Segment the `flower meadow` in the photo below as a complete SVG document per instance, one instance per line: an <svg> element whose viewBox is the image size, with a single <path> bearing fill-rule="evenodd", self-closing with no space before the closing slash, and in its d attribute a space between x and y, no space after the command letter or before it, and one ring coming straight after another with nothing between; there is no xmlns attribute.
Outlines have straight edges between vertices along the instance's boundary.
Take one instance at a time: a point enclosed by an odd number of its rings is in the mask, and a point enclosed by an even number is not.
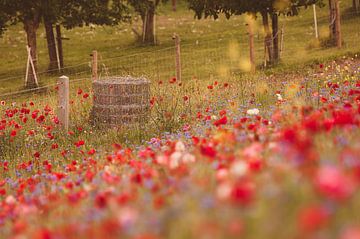
<svg viewBox="0 0 360 239"><path fill-rule="evenodd" d="M235 79L202 82L195 78L188 82L177 82L175 78L154 83L152 97L149 103L151 108L151 123L131 129L98 129L87 122L93 94L90 89L78 88L72 92L72 126L69 132L63 132L56 116L56 104L46 101L27 100L21 103L2 100L0 104L0 238L118 238L150 239L165 238L325 238L360 239L360 64L357 58L345 58L338 61L318 65L302 77L272 75L259 77L255 80Z"/></svg>

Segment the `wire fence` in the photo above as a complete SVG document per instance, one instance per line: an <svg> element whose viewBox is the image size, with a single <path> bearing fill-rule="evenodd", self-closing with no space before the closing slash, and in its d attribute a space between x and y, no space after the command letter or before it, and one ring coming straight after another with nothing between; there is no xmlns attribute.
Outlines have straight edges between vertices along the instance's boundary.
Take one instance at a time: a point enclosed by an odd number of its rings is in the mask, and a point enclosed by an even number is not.
<svg viewBox="0 0 360 239"><path fill-rule="evenodd" d="M195 39L186 39L181 45L182 80L211 78L216 79L225 78L232 74L240 73L249 70L249 34L242 32L231 31L204 35ZM157 47L153 50L147 50L143 52L106 58L99 51L99 78L101 79L113 76L125 75L138 76L144 76L153 81L168 80L176 75L176 45L161 48ZM280 22L280 30L276 35L280 38L281 58L283 63L293 64L301 57L306 57L310 59L316 59L324 48L319 44L311 44L315 34L312 21L300 21L296 22ZM40 81L48 83L35 89L7 88L5 93L0 94L0 99L14 97L18 95L37 92L43 90L52 90L56 84L59 74L70 76L70 85L77 85L72 83L78 83L91 85L91 75L92 71L90 57L88 61L63 68L60 73L56 70L37 72ZM348 21L355 21L359 24L343 24L345 49L359 49L360 36L360 17L354 17L354 12L346 12L342 17ZM257 66L262 66L266 60L264 41L264 34L260 26L255 33L255 61ZM16 74L0 79L0 84L16 80L21 82L25 77L25 68L16 70ZM321 28L328 29L329 17L321 16L317 18ZM303 24L309 27L303 27L301 32L292 30L292 24ZM335 48L331 48L324 51L333 52Z"/></svg>

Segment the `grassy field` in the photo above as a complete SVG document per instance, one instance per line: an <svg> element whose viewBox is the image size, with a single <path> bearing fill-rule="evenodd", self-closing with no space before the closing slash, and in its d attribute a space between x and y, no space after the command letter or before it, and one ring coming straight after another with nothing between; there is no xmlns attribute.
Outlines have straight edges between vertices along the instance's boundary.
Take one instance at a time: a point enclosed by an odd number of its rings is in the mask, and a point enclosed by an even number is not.
<svg viewBox="0 0 360 239"><path fill-rule="evenodd" d="M182 58L184 79L188 80L194 77L201 78L221 78L228 77L231 72L244 72L248 67L248 37L246 33L245 16L234 17L229 20L222 18L215 21L211 19L203 20L195 20L193 12L186 9L185 3L180 2L179 10L175 12L169 11L170 5L161 6L158 12L156 32L157 31L158 46L144 46L138 43L134 34L131 29L135 27L139 32L141 26L139 21L134 20L132 24L125 24L114 27L77 28L72 30L64 30L64 36L71 39L64 42L66 68L63 73L69 75L71 79L89 78L90 74L89 62L92 50L97 50L100 54L102 76L127 74L148 76L152 80L166 79L172 77L175 71L175 62L172 36L174 32L180 35L182 42ZM341 2L343 15L342 26L345 45L343 49L329 48L323 48L316 44L313 26L312 9L303 9L297 17L281 17L280 24L284 30L284 39L281 65L269 71L279 71L296 68L299 64L304 65L312 62L341 56L350 52L356 52L360 50L358 42L360 38L360 18L353 16L349 10L351 0ZM0 47L2 55L0 62L0 95L22 89L24 79L26 58L25 44L25 34L20 24L10 28L0 40ZM40 81L43 86L53 82L59 73L47 74L47 54L46 41L43 26L41 26L38 35L39 63ZM260 17L256 23L256 63L261 66L264 58L263 35ZM318 9L320 37L325 37L328 33L328 8Z"/></svg>

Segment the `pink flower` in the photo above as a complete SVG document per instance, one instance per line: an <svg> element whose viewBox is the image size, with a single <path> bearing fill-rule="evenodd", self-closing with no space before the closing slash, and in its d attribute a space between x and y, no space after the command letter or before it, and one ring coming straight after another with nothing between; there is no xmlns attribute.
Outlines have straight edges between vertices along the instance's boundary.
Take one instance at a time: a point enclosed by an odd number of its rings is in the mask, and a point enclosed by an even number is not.
<svg viewBox="0 0 360 239"><path fill-rule="evenodd" d="M360 239L360 227L358 226L350 226L352 227L347 227L343 232L340 237L340 239Z"/></svg>
<svg viewBox="0 0 360 239"><path fill-rule="evenodd" d="M319 169L315 177L315 185L318 191L323 195L329 198L339 201L344 200L348 198L353 194L354 190L354 182L347 176L337 168L333 166L326 166Z"/></svg>

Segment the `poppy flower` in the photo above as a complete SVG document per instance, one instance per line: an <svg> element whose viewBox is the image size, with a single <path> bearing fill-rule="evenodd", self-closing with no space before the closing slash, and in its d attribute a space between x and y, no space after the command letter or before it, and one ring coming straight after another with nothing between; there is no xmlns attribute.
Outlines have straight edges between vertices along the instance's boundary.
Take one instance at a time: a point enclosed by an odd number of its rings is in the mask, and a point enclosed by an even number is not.
<svg viewBox="0 0 360 239"><path fill-rule="evenodd" d="M169 82L171 84L172 84L176 83L177 79L174 77L170 79Z"/></svg>
<svg viewBox="0 0 360 239"><path fill-rule="evenodd" d="M342 235L341 233L340 239L360 239L360 226L349 226L343 230Z"/></svg>
<svg viewBox="0 0 360 239"><path fill-rule="evenodd" d="M355 189L354 184L350 177L347 176L335 166L322 166L318 171L315 177L315 185L319 193L331 199L338 201L342 201L349 198L353 193Z"/></svg>
<svg viewBox="0 0 360 239"><path fill-rule="evenodd" d="M17 135L17 131L16 130L12 130L10 134L11 137L15 137Z"/></svg>
<svg viewBox="0 0 360 239"><path fill-rule="evenodd" d="M92 148L92 149L89 150L87 154L90 155L94 155L96 152L96 150Z"/></svg>
<svg viewBox="0 0 360 239"><path fill-rule="evenodd" d="M255 191L255 184L249 180L247 179L240 179L233 187L231 193L231 197L232 201L236 204L239 204L245 206L250 204L254 201Z"/></svg>
<svg viewBox="0 0 360 239"><path fill-rule="evenodd" d="M223 116L223 117L213 123L217 128L218 126L227 124L228 120L226 116Z"/></svg>
<svg viewBox="0 0 360 239"><path fill-rule="evenodd" d="M79 140L79 141L75 143L75 146L79 148L79 147L84 145L85 143L85 141L83 140Z"/></svg>
<svg viewBox="0 0 360 239"><path fill-rule="evenodd" d="M202 145L201 148L201 153L205 156L212 158L213 158L217 155L217 151L215 149L212 145Z"/></svg>
<svg viewBox="0 0 360 239"><path fill-rule="evenodd" d="M300 231L300 232L307 233L312 233L320 229L326 225L329 220L329 214L325 208L319 205L312 205L301 209L301 210L298 215L298 227Z"/></svg>

